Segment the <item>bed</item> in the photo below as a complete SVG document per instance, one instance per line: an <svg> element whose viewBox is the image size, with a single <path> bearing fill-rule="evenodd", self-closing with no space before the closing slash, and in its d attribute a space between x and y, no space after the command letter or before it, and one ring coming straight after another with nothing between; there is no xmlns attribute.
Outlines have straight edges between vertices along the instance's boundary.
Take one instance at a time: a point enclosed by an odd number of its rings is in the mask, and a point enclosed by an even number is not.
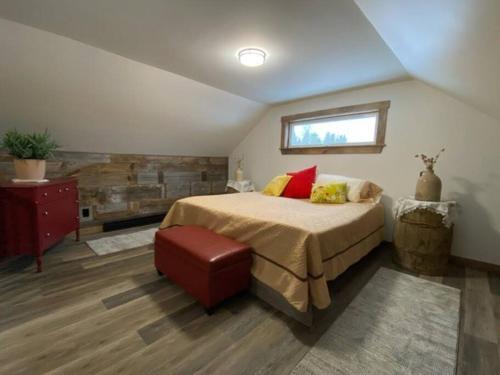
<svg viewBox="0 0 500 375"><path fill-rule="evenodd" d="M252 291L278 309L307 325L313 324L313 310L324 309L331 303L327 282L334 279L377 246L383 240L384 215L383 206L379 203L314 204L306 200L267 196L257 192L247 193L189 197L175 202L159 228L163 229L173 225L200 225L218 233L251 245L253 249L253 261L252 272L253 280Z"/></svg>

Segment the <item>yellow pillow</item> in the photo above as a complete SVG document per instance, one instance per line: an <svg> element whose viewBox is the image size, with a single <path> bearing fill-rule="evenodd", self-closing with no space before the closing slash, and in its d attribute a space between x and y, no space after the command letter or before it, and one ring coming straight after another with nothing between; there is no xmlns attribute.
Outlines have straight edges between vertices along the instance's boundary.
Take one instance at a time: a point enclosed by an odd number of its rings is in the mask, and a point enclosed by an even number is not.
<svg viewBox="0 0 500 375"><path fill-rule="evenodd" d="M281 176L277 176L272 179L266 186L263 191L263 195L264 194L272 196L280 196L286 187L289 182L292 178L292 176L282 175Z"/></svg>
<svg viewBox="0 0 500 375"><path fill-rule="evenodd" d="M334 183L336 182L322 185L315 184L313 187L310 198L311 202L316 203L326 203L341 204L346 202L347 192L347 183L343 182Z"/></svg>

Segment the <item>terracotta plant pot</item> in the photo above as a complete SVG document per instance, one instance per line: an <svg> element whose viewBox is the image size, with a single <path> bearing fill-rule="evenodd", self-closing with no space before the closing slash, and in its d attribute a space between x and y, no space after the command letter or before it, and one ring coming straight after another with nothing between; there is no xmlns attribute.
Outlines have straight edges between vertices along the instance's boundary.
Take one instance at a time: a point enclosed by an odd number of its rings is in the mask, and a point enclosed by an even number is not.
<svg viewBox="0 0 500 375"><path fill-rule="evenodd" d="M14 159L14 163L16 178L20 180L42 180L45 178L46 168L46 160L28 159Z"/></svg>
<svg viewBox="0 0 500 375"><path fill-rule="evenodd" d="M421 201L440 201L441 195L442 184L440 179L434 172L432 168L427 168L426 170L421 172L416 187L415 199Z"/></svg>

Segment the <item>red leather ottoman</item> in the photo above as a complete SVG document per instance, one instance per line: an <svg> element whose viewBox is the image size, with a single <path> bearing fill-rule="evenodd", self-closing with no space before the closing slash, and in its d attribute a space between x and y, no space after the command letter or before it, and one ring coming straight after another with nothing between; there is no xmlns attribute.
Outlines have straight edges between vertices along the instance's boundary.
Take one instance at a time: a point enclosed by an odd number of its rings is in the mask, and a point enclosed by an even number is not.
<svg viewBox="0 0 500 375"><path fill-rule="evenodd" d="M209 313L216 304L233 295L248 288L250 284L251 250L249 246L215 233L203 227L190 225L188 226L176 226L157 231L155 237L155 265L159 273L165 275L202 303Z"/></svg>

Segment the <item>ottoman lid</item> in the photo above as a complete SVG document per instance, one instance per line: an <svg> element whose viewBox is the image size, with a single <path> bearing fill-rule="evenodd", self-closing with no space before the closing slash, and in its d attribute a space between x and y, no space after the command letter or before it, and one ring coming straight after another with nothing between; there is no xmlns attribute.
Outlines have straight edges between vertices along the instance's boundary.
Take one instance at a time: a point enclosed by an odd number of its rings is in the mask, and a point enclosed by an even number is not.
<svg viewBox="0 0 500 375"><path fill-rule="evenodd" d="M196 263L202 268L213 271L221 269L244 260L250 259L251 255L251 247L247 245L231 239L200 226L191 225L166 228L156 232L155 241L162 243L168 246L168 250L186 258Z"/></svg>

